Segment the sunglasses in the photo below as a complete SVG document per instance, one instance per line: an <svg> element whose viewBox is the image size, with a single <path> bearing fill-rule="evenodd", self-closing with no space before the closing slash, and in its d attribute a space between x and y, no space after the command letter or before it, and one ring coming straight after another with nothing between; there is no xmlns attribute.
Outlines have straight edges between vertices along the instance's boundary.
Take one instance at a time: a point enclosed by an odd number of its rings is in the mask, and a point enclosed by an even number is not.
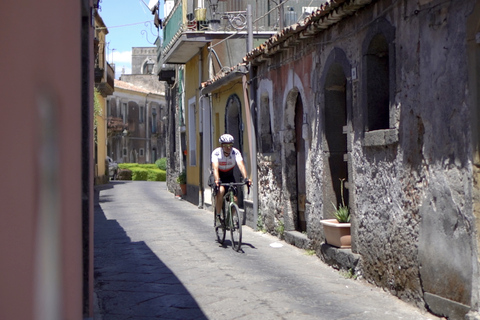
<svg viewBox="0 0 480 320"><path fill-rule="evenodd" d="M233 147L233 144L229 143L231 144L222 144L222 147L229 147L229 148Z"/></svg>

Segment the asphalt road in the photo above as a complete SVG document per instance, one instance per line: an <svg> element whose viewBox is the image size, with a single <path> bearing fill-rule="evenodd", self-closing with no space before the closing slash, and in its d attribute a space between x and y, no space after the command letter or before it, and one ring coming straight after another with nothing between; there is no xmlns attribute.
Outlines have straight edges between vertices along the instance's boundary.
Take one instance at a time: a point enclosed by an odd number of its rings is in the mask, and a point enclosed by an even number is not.
<svg viewBox="0 0 480 320"><path fill-rule="evenodd" d="M319 258L269 235L254 231L248 227L243 228L243 244L241 252L232 251L229 239L223 247L215 241L212 213L176 198L166 190L164 182L116 182L95 188L100 194L95 203L95 247L94 256L96 307L95 319L111 320L134 319L311 319L366 319L370 320L407 319L440 319L400 300L364 281L351 279L321 262Z"/></svg>

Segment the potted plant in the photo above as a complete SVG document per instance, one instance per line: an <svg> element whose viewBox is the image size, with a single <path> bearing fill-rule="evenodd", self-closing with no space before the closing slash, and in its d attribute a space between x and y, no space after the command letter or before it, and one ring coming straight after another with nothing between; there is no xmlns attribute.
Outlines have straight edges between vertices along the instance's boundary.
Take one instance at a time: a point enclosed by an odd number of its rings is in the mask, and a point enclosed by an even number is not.
<svg viewBox="0 0 480 320"><path fill-rule="evenodd" d="M186 171L184 170L178 175L177 179L177 183L179 183L183 195L186 195Z"/></svg>
<svg viewBox="0 0 480 320"><path fill-rule="evenodd" d="M344 179L340 179L341 181L341 198L342 202L337 206L332 203L335 210L333 214L336 219L329 219L321 220L324 230L326 242L327 244L341 248L351 248L351 235L350 230L351 226L350 221L350 214L349 209L347 205L345 205L343 194L343 189Z"/></svg>

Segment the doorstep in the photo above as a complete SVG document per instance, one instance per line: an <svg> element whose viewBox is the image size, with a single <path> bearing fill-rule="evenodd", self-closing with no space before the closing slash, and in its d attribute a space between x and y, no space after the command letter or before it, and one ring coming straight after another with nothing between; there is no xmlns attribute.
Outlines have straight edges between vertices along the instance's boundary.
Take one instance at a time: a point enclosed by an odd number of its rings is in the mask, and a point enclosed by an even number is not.
<svg viewBox="0 0 480 320"><path fill-rule="evenodd" d="M306 234L296 231L285 231L284 234L284 238L286 242L299 248L304 249L311 249L311 242L309 238L308 238Z"/></svg>
<svg viewBox="0 0 480 320"><path fill-rule="evenodd" d="M355 273L357 270L357 266L360 259L360 255L352 252L351 249L341 249L324 243L325 244L321 244L320 257L322 261L336 269L341 270L351 270Z"/></svg>

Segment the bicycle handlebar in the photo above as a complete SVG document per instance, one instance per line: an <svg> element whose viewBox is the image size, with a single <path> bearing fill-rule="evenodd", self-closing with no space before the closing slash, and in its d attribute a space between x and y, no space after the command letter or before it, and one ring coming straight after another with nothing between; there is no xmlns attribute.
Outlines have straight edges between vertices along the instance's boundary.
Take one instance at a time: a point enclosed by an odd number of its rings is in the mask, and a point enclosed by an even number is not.
<svg viewBox="0 0 480 320"><path fill-rule="evenodd" d="M237 183L231 182L229 183L221 183L218 185L223 186L240 186L248 184L244 182Z"/></svg>
<svg viewBox="0 0 480 320"><path fill-rule="evenodd" d="M230 182L228 183L220 183L219 186L229 187L236 186L240 186L247 185L248 189L248 193L249 195L251 185L249 183L243 182Z"/></svg>

